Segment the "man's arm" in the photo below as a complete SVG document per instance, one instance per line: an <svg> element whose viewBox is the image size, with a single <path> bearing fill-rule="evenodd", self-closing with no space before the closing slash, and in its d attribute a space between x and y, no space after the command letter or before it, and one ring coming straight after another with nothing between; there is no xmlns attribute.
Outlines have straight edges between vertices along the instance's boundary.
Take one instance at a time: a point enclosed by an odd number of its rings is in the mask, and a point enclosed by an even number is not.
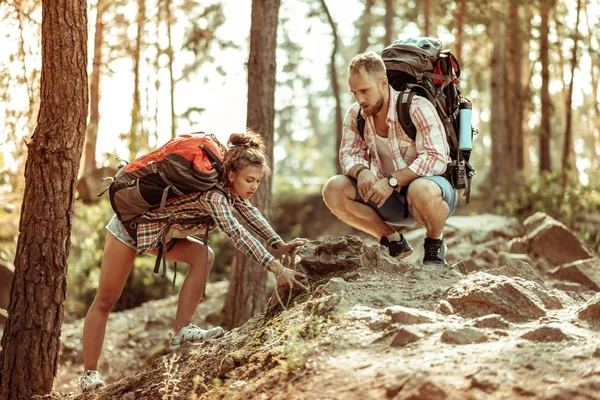
<svg viewBox="0 0 600 400"><path fill-rule="evenodd" d="M358 105L354 104L348 111L344 119L342 130L342 138L339 153L339 159L344 173L354 177L359 165L368 167L370 162L368 154L368 148L365 142L360 136L357 126Z"/></svg>

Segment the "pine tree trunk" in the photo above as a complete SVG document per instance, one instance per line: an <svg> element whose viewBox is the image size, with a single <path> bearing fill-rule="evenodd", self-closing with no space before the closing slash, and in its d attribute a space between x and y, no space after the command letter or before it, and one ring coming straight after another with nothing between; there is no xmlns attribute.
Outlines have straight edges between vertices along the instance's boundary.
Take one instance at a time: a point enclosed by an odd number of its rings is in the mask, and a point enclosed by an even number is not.
<svg viewBox="0 0 600 400"><path fill-rule="evenodd" d="M393 0L385 0L385 13L384 22L385 34L383 38L383 46L385 47L393 42L394 34L393 23L395 16L395 10L393 4Z"/></svg>
<svg viewBox="0 0 600 400"><path fill-rule="evenodd" d="M133 63L134 81L133 100L131 118L129 148L129 159L133 161L140 150L146 149L148 145L147 141L143 139L142 129L140 129L141 122L140 81L140 62L146 16L145 0L138 0L137 32L135 46L133 50Z"/></svg>
<svg viewBox="0 0 600 400"><path fill-rule="evenodd" d="M600 133L600 105L598 100L598 96L600 91L600 76L595 75L597 69L600 73L600 68L596 68L600 57L597 48L595 53L590 54L590 77L592 89L591 94L591 102L593 109L592 129L588 146L589 150L590 164L588 175L592 177L596 174L599 167L598 162L598 149L600 146L599 138L596 137L596 132ZM588 33L588 48L593 49L592 39L593 31L589 22L589 7L586 6L586 21Z"/></svg>
<svg viewBox="0 0 600 400"><path fill-rule="evenodd" d="M41 101L37 127L28 145L28 155L25 168L25 187L15 261L15 268L9 312L2 340L0 359L0 399L28 400L34 395L43 395L51 392L57 368L67 286L67 263L70 247L71 222L77 177L86 129L88 98L87 65L87 5L86 1L42 0L42 56Z"/></svg>
<svg viewBox="0 0 600 400"><path fill-rule="evenodd" d="M171 119L171 137L174 138L176 137L177 129L177 125L174 102L175 94L175 83L173 71L173 66L174 58L172 42L172 23L173 25L171 6L171 0L165 0L165 8L167 28L168 44L167 54L168 58L168 63L170 86L170 97Z"/></svg>
<svg viewBox="0 0 600 400"><path fill-rule="evenodd" d="M252 18L250 38L250 53L248 63L248 91L247 126L259 132L264 137L268 158L272 160L274 136L274 119L275 113L274 100L276 77L276 54L278 14L281 0L252 0ZM224 313L226 325L231 328L240 326L253 316L265 310L267 298L266 287L267 271L260 266L238 253L235 257L233 263L229 289L225 300ZM256 193L252 202L268 220L271 203L271 177L266 177Z"/></svg>
<svg viewBox="0 0 600 400"><path fill-rule="evenodd" d="M491 87L491 119L490 124L492 132L492 157L490 178L491 188L502 193L506 193L507 179L510 175L509 169L513 166L506 162L508 141L509 139L506 127L506 111L505 107L506 87L505 78L506 74L505 49L505 28L504 15L500 12L495 12L492 18L491 35L493 39L493 47L491 61L492 80Z"/></svg>
<svg viewBox="0 0 600 400"><path fill-rule="evenodd" d="M571 174L574 172L574 156L572 148L573 137L572 128L572 98L574 82L574 76L577 63L578 37L578 27L580 19L581 4L581 0L578 0L577 5L576 21L574 29L574 33L571 63L571 75L566 102L565 101L566 114L566 118L564 139L562 159L563 175L565 182L570 179Z"/></svg>
<svg viewBox="0 0 600 400"><path fill-rule="evenodd" d="M423 9L424 25L423 32L425 37L427 37L431 36L431 19L432 7L431 0L422 0Z"/></svg>
<svg viewBox="0 0 600 400"><path fill-rule="evenodd" d="M335 115L336 139L335 158L336 171L339 176L343 173L341 166L338 160L338 156L341 145L343 121L341 105L341 101L340 86L338 81L336 65L336 60L339 44L339 39L337 31L337 27L326 4L325 0L321 0L321 4L331 28L333 43L330 61L329 72L333 94L335 99Z"/></svg>
<svg viewBox="0 0 600 400"><path fill-rule="evenodd" d="M520 0L510 0L508 12L507 41L507 47L506 52L508 60L507 69L507 85L506 108L508 117L507 124L510 152L508 162L514 166L514 173L509 176L513 177L511 186L515 185L515 191L521 186L524 174L524 153L523 130L522 77L521 69L523 54L522 25L522 20L519 9Z"/></svg>
<svg viewBox="0 0 600 400"><path fill-rule="evenodd" d="M96 16L94 36L94 51L92 69L90 77L90 117L86 133L84 148L84 164L82 177L91 174L96 168L96 153L99 119L99 110L100 92L99 88L100 78L100 70L102 63L102 50L104 26L103 17L106 6L106 0L97 0L96 11Z"/></svg>
<svg viewBox="0 0 600 400"><path fill-rule="evenodd" d="M531 77L533 73L535 61L531 61L528 56L521 57L521 67L522 109L523 114L522 119L524 121L523 132L523 169L524 177L530 177L532 173L532 165L529 153L532 146L532 132L525 121L529 121L533 106L531 84ZM524 26L522 31L523 43L523 55L529 55L531 48L530 43L532 39L532 30L533 11L531 7L523 7L523 19Z"/></svg>
<svg viewBox="0 0 600 400"><path fill-rule="evenodd" d="M358 54L363 53L368 49L371 30L371 27L373 23L372 18L372 14L371 10L375 0L365 0L365 8L362 16L359 21L360 26Z"/></svg>
<svg viewBox="0 0 600 400"><path fill-rule="evenodd" d="M464 16L466 11L466 7L465 0L457 0L456 2L454 14L455 36L455 51L454 53L457 58L460 64L462 61L462 49L464 37L464 31L463 33L464 25Z"/></svg>
<svg viewBox="0 0 600 400"><path fill-rule="evenodd" d="M540 157L540 163L539 168L540 172L547 172L551 171L550 143L551 133L551 116L552 105L549 90L549 42L548 38L549 34L549 14L551 6L554 0L540 0L540 14L541 18L540 29L540 59L542 70L541 75L542 79L541 92L541 120L540 143L539 153Z"/></svg>

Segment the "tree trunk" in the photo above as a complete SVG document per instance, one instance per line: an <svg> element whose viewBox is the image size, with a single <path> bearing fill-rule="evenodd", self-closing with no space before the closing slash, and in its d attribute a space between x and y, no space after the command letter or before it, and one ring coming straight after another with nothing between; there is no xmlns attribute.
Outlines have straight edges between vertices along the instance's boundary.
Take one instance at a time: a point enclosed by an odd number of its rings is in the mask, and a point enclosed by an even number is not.
<svg viewBox="0 0 600 400"><path fill-rule="evenodd" d="M424 23L423 32L425 37L427 37L431 36L431 17L432 7L431 0L422 0L423 10Z"/></svg>
<svg viewBox="0 0 600 400"><path fill-rule="evenodd" d="M0 357L0 399L28 400L34 395L43 395L51 392L57 368L67 284L67 263L70 247L71 224L77 177L85 134L88 101L87 62L87 3L83 1L42 1L42 56L41 101L37 126L28 145L28 155L25 168L25 188L20 223L10 304L8 308L9 316L5 326Z"/></svg>
<svg viewBox="0 0 600 400"><path fill-rule="evenodd" d="M383 38L383 46L385 47L392 43L394 38L393 27L393 23L395 16L395 10L393 4L393 0L385 0L385 13L384 22L385 34Z"/></svg>
<svg viewBox="0 0 600 400"><path fill-rule="evenodd" d="M106 6L106 0L97 0L95 28L94 35L94 51L92 69L90 77L90 117L86 133L84 148L84 164L82 176L90 175L96 168L96 153L99 119L99 107L100 93L99 89L100 77L100 71L102 60L103 28L104 28L103 17Z"/></svg>
<svg viewBox="0 0 600 400"><path fill-rule="evenodd" d="M457 0L455 5L454 18L456 30L455 37L456 38L454 47L455 51L454 53L460 63L462 60L462 49L464 37L464 31L463 33L464 25L464 19L466 8L465 0Z"/></svg>
<svg viewBox="0 0 600 400"><path fill-rule="evenodd" d="M133 100L131 118L129 148L129 159L134 160L138 152L147 148L148 144L143 137L143 127L140 127L141 123L140 80L140 63L146 16L145 0L138 0L137 31L135 46L133 50L133 63L134 81Z"/></svg>
<svg viewBox="0 0 600 400"><path fill-rule="evenodd" d="M329 72L333 94L335 99L335 116L336 138L335 159L336 171L339 176L343 173L341 166L338 160L338 155L341 144L343 120L342 116L340 88L337 75L336 60L339 44L339 40L337 31L337 27L326 4L325 0L321 0L321 3L332 31L333 44L330 61Z"/></svg>
<svg viewBox="0 0 600 400"><path fill-rule="evenodd" d="M165 7L167 28L168 44L167 52L168 60L168 64L170 84L170 97L171 119L171 137L174 138L176 137L177 128L177 124L174 105L175 89L175 82L173 72L173 63L174 59L172 41L172 23L171 0L165 0Z"/></svg>
<svg viewBox="0 0 600 400"><path fill-rule="evenodd" d="M519 9L520 0L510 0L508 7L507 46L506 52L508 60L507 67L507 80L506 111L510 118L507 118L508 144L509 153L507 155L507 162L514 166L514 173L509 175L513 178L511 184L515 190L518 190L522 183L524 172L524 151L523 132L522 75L521 70L523 54L522 25L522 20Z"/></svg>
<svg viewBox="0 0 600 400"><path fill-rule="evenodd" d="M563 175L564 182L569 180L574 170L574 156L572 148L573 137L572 128L572 99L574 80L574 76L577 63L578 38L579 36L578 29L580 18L581 4L581 0L578 0L577 4L576 23L574 29L573 45L571 63L571 74L567 97L565 104L566 112L566 118L564 140L562 159Z"/></svg>
<svg viewBox="0 0 600 400"><path fill-rule="evenodd" d="M600 88L600 76L596 76L597 65L600 57L597 48L595 52L590 49L593 49L592 39L594 32L591 28L589 21L590 14L588 6L586 4L586 21L588 33L588 47L590 50L590 70L592 91L591 92L591 102L593 109L593 121L589 144L589 148L590 166L588 174L591 177L595 177L598 166L598 149L600 146L599 137L597 137L600 133L600 105L598 99Z"/></svg>
<svg viewBox="0 0 600 400"><path fill-rule="evenodd" d="M549 42L548 38L549 34L549 14L554 0L541 0L540 14L541 18L540 29L540 60L542 68L541 77L542 77L541 94L541 116L540 147L539 151L540 159L540 163L539 168L540 172L547 172L551 171L550 145L551 131L552 104L549 92Z"/></svg>
<svg viewBox="0 0 600 400"><path fill-rule="evenodd" d="M522 119L524 121L523 132L523 167L524 177L530 177L532 173L531 159L529 153L532 147L532 132L527 123L532 110L532 102L531 77L534 70L535 61L531 61L529 56L523 56L521 59L521 72L522 110L523 114ZM522 21L525 24L521 32L523 39L523 55L529 55L531 46L530 45L532 38L532 29L533 11L531 7L523 7L524 15Z"/></svg>
<svg viewBox="0 0 600 400"><path fill-rule="evenodd" d="M267 153L272 169L272 159L274 136L274 119L275 113L274 100L276 77L276 54L278 15L281 0L252 0L252 8L250 42L250 53L248 63L248 91L247 126L259 132L264 138ZM229 289L225 300L224 313L226 325L231 328L240 326L253 316L265 310L267 298L266 287L267 271L253 262L238 253L235 257L233 263ZM266 177L256 193L253 202L268 220L271 203L271 177Z"/></svg>
<svg viewBox="0 0 600 400"><path fill-rule="evenodd" d="M365 0L365 8L362 17L359 21L360 26L359 43L358 54L363 53L368 49L371 27L373 23L372 18L372 12L371 10L375 0Z"/></svg>
<svg viewBox="0 0 600 400"><path fill-rule="evenodd" d="M505 103L506 92L505 87L506 67L505 57L506 53L505 48L505 26L504 15L500 12L495 12L492 19L491 31L491 35L493 42L493 47L491 61L492 80L491 81L491 116L490 126L493 131L491 136L492 140L492 159L491 166L493 173L490 173L490 180L491 188L497 190L501 193L505 193L507 186L507 179L510 175L510 171L511 165L506 162L508 141L508 137L506 129L506 114Z"/></svg>

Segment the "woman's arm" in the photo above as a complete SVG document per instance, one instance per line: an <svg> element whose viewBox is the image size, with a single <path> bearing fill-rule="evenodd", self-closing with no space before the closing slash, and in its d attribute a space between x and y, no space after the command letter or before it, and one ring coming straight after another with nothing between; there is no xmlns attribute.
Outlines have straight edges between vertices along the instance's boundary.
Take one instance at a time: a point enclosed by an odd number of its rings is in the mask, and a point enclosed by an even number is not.
<svg viewBox="0 0 600 400"><path fill-rule="evenodd" d="M278 248L278 245L285 244L281 238L274 230L256 207L255 207L247 200L239 198L235 206L238 211L251 230L257 234L261 238L274 248Z"/></svg>

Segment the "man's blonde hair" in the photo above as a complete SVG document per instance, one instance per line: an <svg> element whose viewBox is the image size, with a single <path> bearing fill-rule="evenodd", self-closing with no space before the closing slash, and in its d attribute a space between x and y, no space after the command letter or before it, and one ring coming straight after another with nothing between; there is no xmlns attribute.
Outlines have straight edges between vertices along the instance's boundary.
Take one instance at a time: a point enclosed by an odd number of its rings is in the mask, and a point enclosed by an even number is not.
<svg viewBox="0 0 600 400"><path fill-rule="evenodd" d="M386 75L385 65L381 57L376 53L372 51L367 52L356 55L349 63L348 70L350 75L355 74L360 74L360 69L364 68L366 72L372 76L376 79Z"/></svg>

